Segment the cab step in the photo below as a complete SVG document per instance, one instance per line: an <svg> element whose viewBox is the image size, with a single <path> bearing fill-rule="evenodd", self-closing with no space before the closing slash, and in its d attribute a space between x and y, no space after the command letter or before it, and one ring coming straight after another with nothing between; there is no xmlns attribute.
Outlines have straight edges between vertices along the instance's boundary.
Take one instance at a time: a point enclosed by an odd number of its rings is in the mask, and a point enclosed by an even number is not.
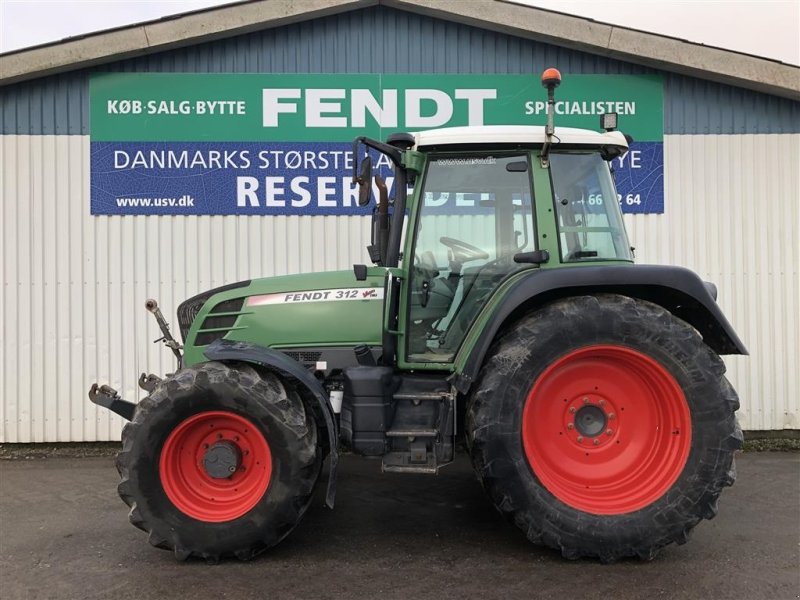
<svg viewBox="0 0 800 600"><path fill-rule="evenodd" d="M386 437L405 437L409 438L426 437L435 437L439 434L437 429L402 429L393 429L386 431Z"/></svg>
<svg viewBox="0 0 800 600"><path fill-rule="evenodd" d="M391 452L383 456L382 468L382 472L397 473L428 474L434 475L438 473L439 466L433 453L428 453L423 461L414 460L420 458L418 453L412 451L410 452Z"/></svg>

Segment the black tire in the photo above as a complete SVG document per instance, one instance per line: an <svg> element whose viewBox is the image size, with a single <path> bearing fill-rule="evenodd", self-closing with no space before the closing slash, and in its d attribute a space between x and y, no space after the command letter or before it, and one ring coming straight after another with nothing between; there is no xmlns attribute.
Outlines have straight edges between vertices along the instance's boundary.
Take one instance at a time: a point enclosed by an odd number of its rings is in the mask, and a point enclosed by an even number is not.
<svg viewBox="0 0 800 600"><path fill-rule="evenodd" d="M530 541L556 549L566 558L595 557L606 563L629 556L652 560L660 548L673 542L684 543L690 530L701 520L715 517L720 490L735 481L734 452L742 446L742 435L734 416L739 404L736 393L724 377L725 367L720 358L706 345L692 327L653 303L611 294L567 298L554 302L519 320L499 337L490 351L467 410L466 423L467 442L475 471L497 509L526 534ZM691 420L691 443L684 442L685 463L677 467L674 483L667 482L668 490L645 506L616 514L575 508L547 489L531 464L522 435L524 407L537 381L546 379L563 357L588 352L604 345L633 350L653 360L675 380L682 390ZM567 431L553 432L553 437L567 435Z"/></svg>
<svg viewBox="0 0 800 600"><path fill-rule="evenodd" d="M308 507L321 468L322 452L317 443L317 428L297 393L270 372L260 371L245 363L228 364L209 362L181 370L161 382L151 395L138 404L133 420L122 431L122 451L118 454L116 464L121 477L118 489L120 496L130 508L129 517L131 524L149 533L149 542L156 547L173 550L177 559L184 560L192 556L215 562L224 556L247 560L284 539L299 522ZM266 441L271 455L271 474L267 488L249 511L235 519L222 522L210 522L193 518L178 508L169 498L162 482L159 466L162 449L170 434L185 420L209 411L221 411L242 417L255 426Z"/></svg>

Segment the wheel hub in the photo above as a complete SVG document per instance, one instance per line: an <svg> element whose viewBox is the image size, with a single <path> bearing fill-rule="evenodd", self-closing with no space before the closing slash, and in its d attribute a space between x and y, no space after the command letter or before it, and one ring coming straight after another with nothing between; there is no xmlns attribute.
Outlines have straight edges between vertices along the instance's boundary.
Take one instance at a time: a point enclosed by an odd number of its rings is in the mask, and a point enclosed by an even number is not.
<svg viewBox="0 0 800 600"><path fill-rule="evenodd" d="M262 499L268 488L272 473L272 459L270 449L266 439L253 422L242 416L228 411L202 411L180 422L165 440L159 461L159 473L164 492L175 507L184 514L200 521L216 523L234 520L246 514Z"/></svg>
<svg viewBox="0 0 800 600"><path fill-rule="evenodd" d="M592 451L601 449L608 445L618 443L618 437L617 432L620 424L617 416L618 408L607 393L603 393L604 385L594 385L601 383L592 381L572 397L563 399L563 410L561 418L563 435L579 448Z"/></svg>
<svg viewBox="0 0 800 600"><path fill-rule="evenodd" d="M607 417L605 413L599 406L593 405L586 405L578 410L575 414L574 425L579 434L588 437L594 437L599 435L606 429L607 421Z"/></svg>
<svg viewBox="0 0 800 600"><path fill-rule="evenodd" d="M215 443L206 450L203 459L203 466L207 474L214 479L226 479L232 476L240 466L242 453L238 446L232 442L225 440Z"/></svg>

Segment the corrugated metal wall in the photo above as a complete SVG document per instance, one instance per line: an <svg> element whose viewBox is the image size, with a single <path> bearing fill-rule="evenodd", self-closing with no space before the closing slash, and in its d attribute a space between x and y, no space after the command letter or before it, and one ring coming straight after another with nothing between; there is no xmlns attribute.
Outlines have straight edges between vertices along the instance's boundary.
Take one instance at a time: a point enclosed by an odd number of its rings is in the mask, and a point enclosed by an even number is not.
<svg viewBox="0 0 800 600"><path fill-rule="evenodd" d="M88 403L85 390L94 379L109 383L129 399L139 396L136 380L139 371L167 372L175 365L170 354L150 341L159 334L142 305L147 296L157 297L172 321L177 303L201 290L240 279L302 271L329 270L365 261L367 224L359 217L91 217L89 211L88 71L79 71L0 88L0 248L2 268L0 371L0 442L118 440L122 421ZM798 279L800 103L665 72L665 133L666 214L625 217L641 261L686 265L720 285L720 303L751 350L752 357L726 359L743 402L740 418L745 429L800 428L800 392L798 381ZM285 72L536 73L553 64L568 73L653 73L653 69L432 18L376 7L107 65L95 70L187 72Z"/></svg>
<svg viewBox="0 0 800 600"><path fill-rule="evenodd" d="M383 7L374 7L199 45L100 66L92 71L279 73L474 73L529 74L533 77L547 67L556 66L565 74L640 74L660 71L613 59ZM671 73L663 73L665 85L664 125L666 134L800 133L800 102ZM0 134L89 134L88 70L17 84L0 90Z"/></svg>
<svg viewBox="0 0 800 600"><path fill-rule="evenodd" d="M164 373L174 370L174 358L159 345L150 342L160 336L151 315L142 306L147 297L157 298L176 331L175 310L179 302L203 290L246 278L346 268L364 260L369 231L362 217L97 217L89 216L89 138L84 136L0 136L0 189L2 209L0 232L3 290L0 304L3 332L0 348L0 442L111 440L120 438L121 420L87 402L87 385L96 380L108 383L130 399L141 396L135 381L141 371Z"/></svg>
<svg viewBox="0 0 800 600"><path fill-rule="evenodd" d="M93 217L89 215L89 138L84 136L2 136L0 147L2 210L1 240L3 293L0 299L3 333L0 349L0 442L119 440L121 420L87 402L86 391L92 381L108 382L129 399L141 396L135 381L140 371L169 372L175 364L169 351L150 342L158 336L156 326L142 304L147 297L158 298L173 323L176 304L201 290L251 277L342 268L365 261L368 224L363 217ZM800 428L800 388L797 373L800 320L798 263L800 135L761 135L753 136L667 136L665 142L667 213L625 217L640 261L686 265L719 285L721 306L751 350L751 357L727 357L731 379L742 397L741 422L746 429Z"/></svg>
<svg viewBox="0 0 800 600"><path fill-rule="evenodd" d="M665 136L665 214L626 216L626 226L635 248L638 262L672 264L688 267L718 285L720 306L751 353L749 357L725 357L730 379L743 401L739 416L743 428L752 430L800 429L800 379L797 366L800 362L800 279L798 272L800 252L800 135L702 136Z"/></svg>

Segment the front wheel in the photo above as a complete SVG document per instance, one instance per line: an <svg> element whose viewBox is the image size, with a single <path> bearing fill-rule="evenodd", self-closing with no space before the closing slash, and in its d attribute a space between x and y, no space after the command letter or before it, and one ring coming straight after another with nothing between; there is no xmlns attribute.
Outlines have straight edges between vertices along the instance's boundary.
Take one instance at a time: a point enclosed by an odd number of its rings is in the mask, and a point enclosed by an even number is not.
<svg viewBox="0 0 800 600"><path fill-rule="evenodd" d="M735 479L733 456L742 439L734 414L739 399L724 376L724 364L691 327L655 304L612 294L561 299L518 321L497 341L485 365L467 413L467 433L473 465L499 511L522 529L531 541L559 549L566 558L595 557L607 562L631 555L650 560L665 544L685 542L689 531L703 518L713 518L721 490Z"/></svg>
<svg viewBox="0 0 800 600"><path fill-rule="evenodd" d="M160 383L153 393L138 405L133 420L125 426L122 436L123 448L116 461L122 479L117 489L130 510L130 523L149 533L150 544L173 551L179 560L194 556L214 562L227 555L246 560L283 539L297 525L308 506L321 468L322 454L317 444L317 428L298 394L272 373L259 371L249 365L208 362L182 370Z"/></svg>

